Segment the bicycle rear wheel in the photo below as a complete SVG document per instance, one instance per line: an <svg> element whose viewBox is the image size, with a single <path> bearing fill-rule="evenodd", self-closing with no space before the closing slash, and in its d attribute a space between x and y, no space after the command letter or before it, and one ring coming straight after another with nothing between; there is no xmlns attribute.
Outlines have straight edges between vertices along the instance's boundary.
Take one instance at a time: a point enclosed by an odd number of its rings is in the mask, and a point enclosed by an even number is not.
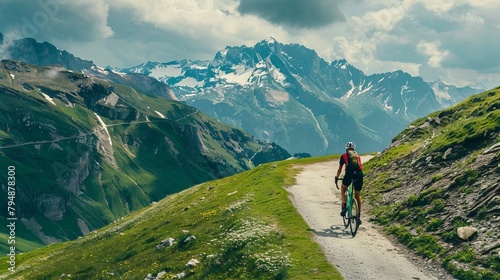
<svg viewBox="0 0 500 280"><path fill-rule="evenodd" d="M350 223L349 215L347 212L343 217L343 222L346 229L348 227Z"/></svg>
<svg viewBox="0 0 500 280"><path fill-rule="evenodd" d="M359 211L358 204L356 199L352 198L351 207L351 213L352 213L349 217L350 230L353 237L355 236L359 227Z"/></svg>

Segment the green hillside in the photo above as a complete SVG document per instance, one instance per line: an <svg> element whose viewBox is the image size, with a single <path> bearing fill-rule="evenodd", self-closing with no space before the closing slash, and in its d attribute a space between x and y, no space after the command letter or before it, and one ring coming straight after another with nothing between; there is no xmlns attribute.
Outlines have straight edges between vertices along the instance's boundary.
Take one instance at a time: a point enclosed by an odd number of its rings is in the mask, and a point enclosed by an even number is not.
<svg viewBox="0 0 500 280"><path fill-rule="evenodd" d="M130 87L56 67L39 67L19 62L3 60L0 65L0 173L1 196L7 197L7 173L9 165L16 169L16 215L18 219L18 241L16 249L21 253L43 245L76 238L88 232L106 225L127 214L195 184L231 175L248 169L263 162L288 158L289 154L278 146L260 142L244 131L225 125L182 103L161 97L149 96ZM1 217L6 217L7 200L0 200ZM0 249L1 254L7 253L7 245L2 242ZM1 227L0 236L4 237L7 233L7 228Z"/></svg>
<svg viewBox="0 0 500 280"><path fill-rule="evenodd" d="M293 184L300 165L316 161L333 159L325 157L321 158L296 160L265 164L246 172L193 187L179 193L171 195L155 204L133 213L115 223L93 232L78 240L55 244L18 256L15 274L3 273L5 279L53 279L65 275L74 279L143 279L149 274L156 275L163 272L163 279L170 279L183 272L189 279L342 279L339 273L328 263L318 244L311 240L312 234L308 226L295 209L289 198L285 187ZM0 271L7 272L8 264L3 257L0 261ZM156 247L169 238L174 238L172 246ZM185 266L192 259L198 260L199 264L193 267Z"/></svg>
<svg viewBox="0 0 500 280"><path fill-rule="evenodd" d="M500 279L500 184L500 87L471 97L457 105L445 110L434 113L413 123L396 137L390 147L374 158L367 164L366 193L374 206L371 211L376 216L375 221L385 226L387 231L395 236L410 248L431 261L438 261L458 279ZM477 232L467 240L460 239L456 231L462 227L473 227Z"/></svg>

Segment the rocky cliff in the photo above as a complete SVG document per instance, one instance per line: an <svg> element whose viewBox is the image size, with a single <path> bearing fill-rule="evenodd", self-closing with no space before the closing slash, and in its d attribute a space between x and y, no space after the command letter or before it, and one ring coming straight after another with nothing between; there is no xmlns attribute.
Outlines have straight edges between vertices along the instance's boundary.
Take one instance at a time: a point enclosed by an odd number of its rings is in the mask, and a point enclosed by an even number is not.
<svg viewBox="0 0 500 280"><path fill-rule="evenodd" d="M497 279L491 277L500 273L499 259L500 253L500 183L500 87L471 97L465 101L448 109L434 113L413 123L397 136L389 147L370 161L367 165L366 192L375 206L372 210L378 222L387 226L387 230L404 243L431 261L438 260L459 279Z"/></svg>

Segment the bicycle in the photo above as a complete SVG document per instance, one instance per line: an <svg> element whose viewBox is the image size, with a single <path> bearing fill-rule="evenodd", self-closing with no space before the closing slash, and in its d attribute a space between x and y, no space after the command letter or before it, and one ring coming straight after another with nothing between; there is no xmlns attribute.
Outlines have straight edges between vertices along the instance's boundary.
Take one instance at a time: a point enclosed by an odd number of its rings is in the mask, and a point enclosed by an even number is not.
<svg viewBox="0 0 500 280"><path fill-rule="evenodd" d="M343 221L345 228L350 227L350 231L353 238L355 236L359 227L360 222L359 215L359 209L357 201L354 196L353 184L356 179L353 179L353 181L346 189L346 201L347 213L343 217ZM335 182L337 189L339 189L338 184L338 180L342 180L344 178L338 178Z"/></svg>

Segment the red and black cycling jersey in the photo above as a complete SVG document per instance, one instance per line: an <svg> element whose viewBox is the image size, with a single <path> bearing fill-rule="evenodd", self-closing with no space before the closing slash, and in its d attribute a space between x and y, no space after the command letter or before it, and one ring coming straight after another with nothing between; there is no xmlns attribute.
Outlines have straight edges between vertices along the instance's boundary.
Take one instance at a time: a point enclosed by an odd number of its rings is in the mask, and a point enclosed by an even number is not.
<svg viewBox="0 0 500 280"><path fill-rule="evenodd" d="M345 164L345 169L347 172L348 164L348 157L347 153L344 153L340 158L340 160L339 164L341 165ZM361 156L358 155L358 158L359 170L362 170L362 165Z"/></svg>

